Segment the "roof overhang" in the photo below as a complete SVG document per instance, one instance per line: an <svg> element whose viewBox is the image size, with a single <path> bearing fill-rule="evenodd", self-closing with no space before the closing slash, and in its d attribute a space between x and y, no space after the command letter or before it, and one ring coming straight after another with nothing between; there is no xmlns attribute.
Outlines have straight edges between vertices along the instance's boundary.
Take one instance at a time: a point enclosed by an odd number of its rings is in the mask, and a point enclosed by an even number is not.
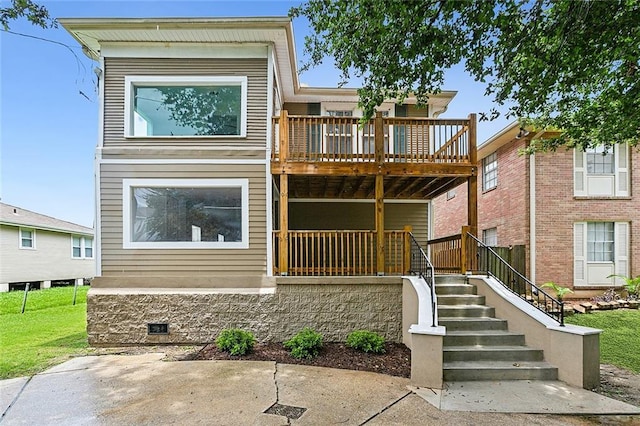
<svg viewBox="0 0 640 426"><path fill-rule="evenodd" d="M203 18L59 18L58 22L80 43L86 55L98 61L104 47L123 43L146 45L153 43L161 44L166 47L172 44L217 44L236 45L240 44L273 46L273 54L285 102L307 102L330 101L358 102L357 89L349 88L301 87L298 76L297 61L292 22L290 17L210 17ZM449 103L458 92L452 91L444 91L429 97L429 104L436 115L445 111ZM409 97L405 103L416 103L415 97Z"/></svg>
<svg viewBox="0 0 640 426"><path fill-rule="evenodd" d="M538 139L545 139L555 137L561 134L561 132L556 130L540 130L529 126L521 127L521 125L518 121L514 121L482 143L478 148L477 156L479 161L481 160L509 143L518 140L526 140L529 142Z"/></svg>

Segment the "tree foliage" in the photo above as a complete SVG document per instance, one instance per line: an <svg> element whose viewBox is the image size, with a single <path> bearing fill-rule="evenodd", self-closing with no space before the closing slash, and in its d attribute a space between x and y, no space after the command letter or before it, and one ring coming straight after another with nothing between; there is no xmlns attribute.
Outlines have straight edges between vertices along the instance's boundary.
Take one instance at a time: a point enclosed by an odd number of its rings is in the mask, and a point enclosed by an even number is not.
<svg viewBox="0 0 640 426"><path fill-rule="evenodd" d="M19 18L24 17L33 24L45 28L53 28L57 27L57 21L50 17L48 10L43 6L39 5L31 0L12 0L10 7L0 7L0 23L5 31L9 29L9 22Z"/></svg>
<svg viewBox="0 0 640 426"><path fill-rule="evenodd" d="M561 136L543 142L538 148L554 149L562 145L589 147L601 144L628 143L636 146L640 137L640 0L581 1L563 0L494 0L472 1L442 0L407 1L399 0L309 0L289 12L294 17L305 16L315 33L305 38L305 49L310 58L303 68L320 64L325 57L333 57L344 82L352 76L362 77L364 82L359 94L365 117L372 117L376 107L389 98L403 99L412 92L421 103L426 103L430 94L438 93L443 85L445 71L461 62L469 74L486 85L486 95L495 101L496 107L479 113L482 120L497 118L500 106L505 106L509 117L526 117L529 123L540 128L563 129Z"/></svg>

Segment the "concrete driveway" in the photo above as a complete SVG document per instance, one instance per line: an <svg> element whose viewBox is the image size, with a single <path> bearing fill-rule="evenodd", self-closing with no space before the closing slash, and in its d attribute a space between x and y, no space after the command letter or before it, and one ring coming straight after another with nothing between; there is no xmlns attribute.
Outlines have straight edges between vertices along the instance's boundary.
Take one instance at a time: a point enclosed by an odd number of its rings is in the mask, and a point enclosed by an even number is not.
<svg viewBox="0 0 640 426"><path fill-rule="evenodd" d="M161 425L169 424L238 425L428 425L432 424L493 425L535 424L548 426L597 424L604 420L629 424L640 423L640 408L557 382L461 382L449 384L447 390L415 389L405 379L372 373L262 362L236 361L194 361L164 362L162 352L142 355L111 355L76 358L30 378L0 381L2 425Z"/></svg>

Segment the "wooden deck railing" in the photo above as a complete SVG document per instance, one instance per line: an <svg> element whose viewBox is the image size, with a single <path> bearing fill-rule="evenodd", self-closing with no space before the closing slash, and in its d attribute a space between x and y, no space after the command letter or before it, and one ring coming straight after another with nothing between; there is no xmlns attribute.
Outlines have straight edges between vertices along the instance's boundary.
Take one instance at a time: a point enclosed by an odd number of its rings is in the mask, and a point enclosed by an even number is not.
<svg viewBox="0 0 640 426"><path fill-rule="evenodd" d="M376 275L378 270L377 265L376 232L367 230L295 230L287 232L288 275L295 276L341 276ZM392 275L400 275L408 272L410 264L409 253L406 249L410 240L408 229L400 231L385 231L385 274ZM278 231L273 231L273 245L274 273L278 274L279 268L278 262L279 256Z"/></svg>
<svg viewBox="0 0 640 426"><path fill-rule="evenodd" d="M427 241L427 252L436 272L443 273L460 273L462 264L462 237L460 234L440 238Z"/></svg>
<svg viewBox="0 0 640 426"><path fill-rule="evenodd" d="M443 119L384 117L380 115L366 123L361 123L360 118L354 117L312 116L289 116L284 110L281 115L273 118L272 151L272 160L277 161L310 162L386 162L470 164L470 119ZM376 157L376 136L380 145L380 151Z"/></svg>

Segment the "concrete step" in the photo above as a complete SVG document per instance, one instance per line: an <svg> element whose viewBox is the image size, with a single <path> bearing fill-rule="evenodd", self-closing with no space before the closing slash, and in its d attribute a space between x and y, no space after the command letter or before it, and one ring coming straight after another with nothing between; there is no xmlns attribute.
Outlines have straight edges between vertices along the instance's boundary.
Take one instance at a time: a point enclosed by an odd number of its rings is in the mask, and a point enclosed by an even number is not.
<svg viewBox="0 0 640 426"><path fill-rule="evenodd" d="M438 275L434 276L436 285L441 284L458 283L462 283L466 284L467 283L467 279L465 275L455 274L449 274L445 275Z"/></svg>
<svg viewBox="0 0 640 426"><path fill-rule="evenodd" d="M454 346L525 346L525 338L522 334L505 331L495 330L487 331L457 331L447 332L443 340L443 347Z"/></svg>
<svg viewBox="0 0 640 426"><path fill-rule="evenodd" d="M543 351L522 346L450 346L443 349L443 358L444 362L461 361L509 361L518 363L522 361L543 361Z"/></svg>
<svg viewBox="0 0 640 426"><path fill-rule="evenodd" d="M437 284L435 289L437 295L459 295L468 294L472 295L477 293L476 287L473 285L461 283L447 283L445 284Z"/></svg>
<svg viewBox="0 0 640 426"><path fill-rule="evenodd" d="M439 317L495 317L495 309L484 305L446 305L438 304L437 308Z"/></svg>
<svg viewBox="0 0 640 426"><path fill-rule="evenodd" d="M557 380L558 376L557 368L543 361L523 361L519 362L505 361L479 361L475 362L459 361L454 361L450 362L445 362L443 368L444 381L468 381L503 380Z"/></svg>
<svg viewBox="0 0 640 426"><path fill-rule="evenodd" d="M438 305L485 305L485 296L483 296L472 294L461 294L459 295L440 295L437 297Z"/></svg>
<svg viewBox="0 0 640 426"><path fill-rule="evenodd" d="M484 330L503 330L505 331L509 328L506 320L488 317L471 317L467 318L463 317L439 317L438 324L446 327L447 332L459 331Z"/></svg>

